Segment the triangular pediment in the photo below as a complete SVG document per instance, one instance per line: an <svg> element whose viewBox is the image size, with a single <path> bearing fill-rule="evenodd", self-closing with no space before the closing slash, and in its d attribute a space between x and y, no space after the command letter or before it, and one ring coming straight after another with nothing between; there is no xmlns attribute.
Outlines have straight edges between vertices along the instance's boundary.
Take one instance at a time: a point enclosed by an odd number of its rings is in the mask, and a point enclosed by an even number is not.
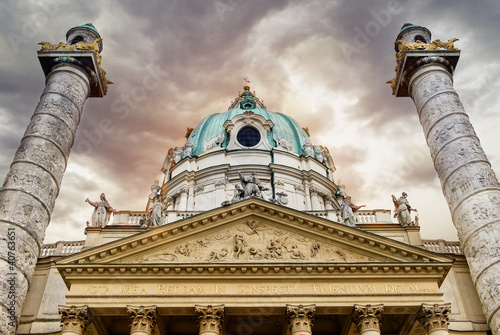
<svg viewBox="0 0 500 335"><path fill-rule="evenodd" d="M126 264L127 266L151 264L181 265L240 264L262 263L277 264L303 263L326 264L367 264L371 263L435 265L439 263L452 263L450 258L381 236L257 199L252 198L228 206L219 208L163 226L87 250L58 260L57 263L60 268L73 264L84 265Z"/></svg>

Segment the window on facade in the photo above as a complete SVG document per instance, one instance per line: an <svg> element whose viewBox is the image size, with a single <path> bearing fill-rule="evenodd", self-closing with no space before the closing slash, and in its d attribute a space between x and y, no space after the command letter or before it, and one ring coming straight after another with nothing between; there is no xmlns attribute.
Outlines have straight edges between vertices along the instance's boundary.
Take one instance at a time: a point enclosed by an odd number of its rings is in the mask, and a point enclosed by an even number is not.
<svg viewBox="0 0 500 335"><path fill-rule="evenodd" d="M243 146L248 147L252 147L256 145L260 142L261 137L259 131L256 129L252 127L244 127L238 132L237 137L238 142Z"/></svg>

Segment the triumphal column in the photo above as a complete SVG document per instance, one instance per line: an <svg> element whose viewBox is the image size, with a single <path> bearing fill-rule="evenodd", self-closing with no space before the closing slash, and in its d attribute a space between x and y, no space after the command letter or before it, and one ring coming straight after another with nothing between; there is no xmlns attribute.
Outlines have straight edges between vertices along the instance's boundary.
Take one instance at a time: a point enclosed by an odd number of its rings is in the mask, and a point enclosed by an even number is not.
<svg viewBox="0 0 500 335"><path fill-rule="evenodd" d="M463 251L469 264L471 275L482 304L483 309L493 334L500 334L500 251L498 238L490 232L500 229L500 189L498 181L483 150L456 91L453 86L453 74L460 52L453 45L454 39L444 43L438 40L431 42L431 33L427 28L405 23L396 40L397 76L391 81L393 88L393 94L399 97L411 97L415 104L439 179L451 212L453 221L457 229Z"/></svg>
<svg viewBox="0 0 500 335"><path fill-rule="evenodd" d="M88 97L101 97L105 95L108 82L100 65L102 44L99 34L91 23L68 30L66 42L53 45L43 42L38 56L46 78L46 86L16 153L8 174L0 191L0 235L2 236L0 248L0 275L2 282L0 289L0 328L6 331L2 334L14 334L34 270L45 233L59 190L75 135L83 110L83 105Z"/></svg>

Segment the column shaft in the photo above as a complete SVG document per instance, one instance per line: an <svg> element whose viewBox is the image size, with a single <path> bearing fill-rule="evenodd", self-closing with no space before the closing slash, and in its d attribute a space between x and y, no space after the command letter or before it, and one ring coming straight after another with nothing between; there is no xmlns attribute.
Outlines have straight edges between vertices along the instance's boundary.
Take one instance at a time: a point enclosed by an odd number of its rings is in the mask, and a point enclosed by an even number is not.
<svg viewBox="0 0 500 335"><path fill-rule="evenodd" d="M414 71L409 82L409 92L417 108L418 113L432 157L460 239L463 252L467 259L473 281L480 297L484 312L494 334L500 334L500 292L499 288L500 269L500 234L496 233L500 230L500 189L498 181L483 150L467 115L453 86L452 77L445 66L433 62L432 57L428 57L428 63Z"/></svg>
<svg viewBox="0 0 500 335"><path fill-rule="evenodd" d="M63 63L53 69L46 79L46 86L17 151L0 193L0 235L8 238L0 240L0 275L5 279L0 286L0 319L9 320L9 332L14 334L29 286L30 279L34 271L41 246L59 190L83 107L90 91L89 78L81 68L67 63Z"/></svg>

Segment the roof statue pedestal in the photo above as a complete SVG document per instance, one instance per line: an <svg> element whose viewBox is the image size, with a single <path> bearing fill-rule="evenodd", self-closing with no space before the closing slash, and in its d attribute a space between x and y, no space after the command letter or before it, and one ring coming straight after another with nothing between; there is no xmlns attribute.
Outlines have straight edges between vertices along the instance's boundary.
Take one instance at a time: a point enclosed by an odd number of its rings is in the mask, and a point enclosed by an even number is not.
<svg viewBox="0 0 500 335"><path fill-rule="evenodd" d="M106 81L100 65L100 57L99 52L102 48L102 40L92 25L72 29L68 34L67 44L61 43L56 46L41 42L43 48L37 53L46 78L46 85L26 131L22 139L0 193L0 207L1 235L10 237L11 248L1 248L0 269L5 275L4 279L9 281L9 286L3 285L0 294L0 320L8 320L6 325L2 323L4 334L15 334L31 278L33 274L44 236L56 200L80 119L83 112L83 105L88 97L102 97L105 93ZM14 297L8 294L8 290L15 291ZM72 44L77 39L78 43Z"/></svg>
<svg viewBox="0 0 500 335"><path fill-rule="evenodd" d="M481 301L483 309L493 334L500 335L500 290L498 290L500 274L500 250L497 246L500 242L500 238L491 232L500 229L500 186L456 91L453 86L453 74L460 52L453 45L454 39L446 43L430 40L430 33L426 28L409 25L404 26L396 41L397 49L397 74L393 84L393 94L397 96L410 96L414 102L439 179L461 242L461 246L469 264L471 275ZM477 257L481 248L491 250L488 257Z"/></svg>

